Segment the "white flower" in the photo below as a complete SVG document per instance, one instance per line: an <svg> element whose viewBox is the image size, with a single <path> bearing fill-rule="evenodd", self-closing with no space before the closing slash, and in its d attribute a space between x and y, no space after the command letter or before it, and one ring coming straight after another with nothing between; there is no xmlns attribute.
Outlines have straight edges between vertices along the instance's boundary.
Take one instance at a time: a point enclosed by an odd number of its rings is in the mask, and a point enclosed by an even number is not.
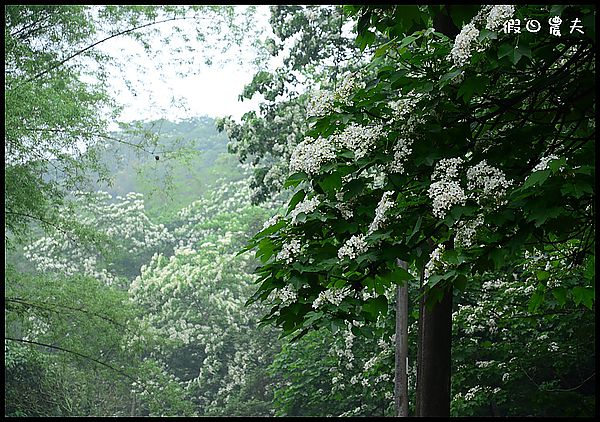
<svg viewBox="0 0 600 422"><path fill-rule="evenodd" d="M312 305L313 309L318 309L326 300L337 307L347 295L348 296L353 290L349 287L345 287L341 289L327 289L319 293L318 297L315 300Z"/></svg>
<svg viewBox="0 0 600 422"><path fill-rule="evenodd" d="M365 235L359 234L361 235L354 235L342 245L338 251L338 257L341 261L346 256L351 259L355 259L359 255L363 253L368 249L368 245L366 243L364 239Z"/></svg>
<svg viewBox="0 0 600 422"><path fill-rule="evenodd" d="M369 227L367 234L369 234L379 229L386 219L385 216L385 212L394 206L395 202L394 200L390 198L394 193L393 191L386 191L382 196L376 208L375 212L375 216Z"/></svg>
<svg viewBox="0 0 600 422"><path fill-rule="evenodd" d="M334 110L333 105L333 93L329 91L319 91L313 94L315 95L309 99L307 106L307 116L310 117L317 116L315 117L320 117L328 114Z"/></svg>
<svg viewBox="0 0 600 422"><path fill-rule="evenodd" d="M479 31L471 22L463 27L461 31L457 36L453 47L450 53L450 57L456 66L461 66L465 64L469 61L471 54L471 44L479 36Z"/></svg>
<svg viewBox="0 0 600 422"><path fill-rule="evenodd" d="M340 133L335 136L335 140L341 146L354 152L355 158L359 159L365 156L374 147L375 143L382 135L384 131L382 126L364 126L353 123L348 126Z"/></svg>
<svg viewBox="0 0 600 422"><path fill-rule="evenodd" d="M335 91L333 95L334 100L335 100L346 105L351 105L349 98L360 86L354 74L345 74L340 77L341 82Z"/></svg>
<svg viewBox="0 0 600 422"><path fill-rule="evenodd" d="M494 5L489 12L486 21L486 29L494 31L502 27L507 19L511 18L515 11L515 6L511 5Z"/></svg>
<svg viewBox="0 0 600 422"><path fill-rule="evenodd" d="M296 293L291 285L286 285L284 288L276 290L275 297L280 299L282 302L282 306L286 306L294 302L297 298L297 293Z"/></svg>
<svg viewBox="0 0 600 422"><path fill-rule="evenodd" d="M465 401L469 401L473 399L475 396L477 392L481 391L481 387L480 386L476 386L468 390L464 397Z"/></svg>
<svg viewBox="0 0 600 422"><path fill-rule="evenodd" d="M445 218L447 211L454 205L460 204L464 205L467 199L463 189L457 181L439 181L431 184L428 190L428 194L433 202L433 215L441 219Z"/></svg>
<svg viewBox="0 0 600 422"><path fill-rule="evenodd" d="M404 173L404 163L412 151L410 147L413 142L411 139L399 138L394 146L394 157L393 161L389 165L389 171L395 173Z"/></svg>
<svg viewBox="0 0 600 422"><path fill-rule="evenodd" d="M335 146L330 140L320 137L316 139L307 137L296 146L290 157L290 171L295 172L302 171L310 175L318 174L322 165L335 159Z"/></svg>
<svg viewBox="0 0 600 422"><path fill-rule="evenodd" d="M532 170L532 172L541 171L541 170L545 170L548 168L548 164L550 161L560 158L557 156L552 154L546 157L542 157L539 162Z"/></svg>
<svg viewBox="0 0 600 422"><path fill-rule="evenodd" d="M448 159L442 159L435 165L432 177L433 182L428 189L428 196L433 200L433 214L439 218L445 218L446 212L454 205L459 204L464 205L467 198L464 191L457 180L452 180L458 178L459 169L463 162L462 158L450 158Z"/></svg>
<svg viewBox="0 0 600 422"><path fill-rule="evenodd" d="M352 218L354 213L351 204L347 203L341 202L338 202L335 206L340 212L343 218L347 220L351 219ZM343 200L341 199L342 195L340 195L339 200ZM336 195L336 199L338 197L337 193ZM343 193L341 192L337 192L341 194Z"/></svg>
<svg viewBox="0 0 600 422"><path fill-rule="evenodd" d="M289 264L293 262L295 256L297 256L300 251L300 240L295 239L287 243L282 246L282 250L277 254L276 259L279 260L285 260L286 263Z"/></svg>
<svg viewBox="0 0 600 422"><path fill-rule="evenodd" d="M430 254L430 259L426 265L424 272L424 276L425 280L428 280L430 276L434 274L438 269L444 269L445 265L441 258L444 251L445 251L445 247L443 244L439 244Z"/></svg>
<svg viewBox="0 0 600 422"><path fill-rule="evenodd" d="M291 224L296 224L297 216L301 213L307 214L313 212L319 206L320 202L317 196L310 199L305 199L297 205L290 213L291 219Z"/></svg>
<svg viewBox="0 0 600 422"><path fill-rule="evenodd" d="M457 223L455 238L455 242L456 246L467 247L467 248L473 245L478 226L479 228L484 222L483 215L479 215L476 219L468 221L462 221Z"/></svg>
<svg viewBox="0 0 600 422"><path fill-rule="evenodd" d="M486 160L482 160L479 164L467 170L467 187L469 190L478 189L482 190L483 196L495 198L499 199L505 195L507 189L512 183L511 181L507 180L503 172L496 168L487 164Z"/></svg>
<svg viewBox="0 0 600 422"><path fill-rule="evenodd" d="M279 215L274 215L274 216L270 218L265 222L263 226L263 230L277 223L281 218L281 216Z"/></svg>

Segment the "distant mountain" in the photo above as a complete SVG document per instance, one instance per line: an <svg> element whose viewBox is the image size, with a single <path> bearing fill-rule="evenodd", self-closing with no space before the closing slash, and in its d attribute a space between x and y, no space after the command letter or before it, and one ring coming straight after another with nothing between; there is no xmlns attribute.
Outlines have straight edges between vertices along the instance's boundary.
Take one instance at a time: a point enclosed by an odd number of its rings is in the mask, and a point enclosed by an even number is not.
<svg viewBox="0 0 600 422"><path fill-rule="evenodd" d="M139 122L134 134L125 136L123 132L113 133L114 137L123 141L113 141L106 145L106 149L100 153L100 160L110 171L113 181L112 186L97 183L92 187L96 190L104 190L114 195L124 195L131 191L143 193L146 198L146 208L151 215L169 214L197 199L219 179L238 180L244 176L235 157L227 153L227 136L216 131L214 118L203 116L175 122L162 119L150 122ZM133 146L139 145L145 136L153 140L153 144L143 149Z"/></svg>

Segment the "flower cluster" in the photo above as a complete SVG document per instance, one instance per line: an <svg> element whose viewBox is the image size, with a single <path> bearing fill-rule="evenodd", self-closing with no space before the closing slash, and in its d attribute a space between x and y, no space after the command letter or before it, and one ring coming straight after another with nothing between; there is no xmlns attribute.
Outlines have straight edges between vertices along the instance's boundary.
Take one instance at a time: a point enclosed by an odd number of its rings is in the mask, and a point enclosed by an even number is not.
<svg viewBox="0 0 600 422"><path fill-rule="evenodd" d="M532 172L540 171L542 170L546 170L548 167L548 163L553 160L558 159L559 157L553 154L541 158L539 163L532 169Z"/></svg>
<svg viewBox="0 0 600 422"><path fill-rule="evenodd" d="M335 141L342 147L353 151L356 159L364 158L373 148L377 140L383 135L384 131L382 126L365 126L352 123L341 132L334 137Z"/></svg>
<svg viewBox="0 0 600 422"><path fill-rule="evenodd" d="M277 254L276 259L279 260L284 260L288 264L293 263L294 259L300 252L301 245L299 240L295 239L289 242L284 244L281 251Z"/></svg>
<svg viewBox="0 0 600 422"><path fill-rule="evenodd" d="M297 218L300 213L304 213L307 214L312 212L317 209L320 203L319 198L315 196L310 199L305 199L301 202L290 212L291 221L292 225L297 223Z"/></svg>
<svg viewBox="0 0 600 422"><path fill-rule="evenodd" d="M359 255L365 252L368 248L368 246L364 239L365 235L359 234L361 235L354 235L342 245L338 251L338 257L341 261L346 256L351 259L355 259Z"/></svg>
<svg viewBox="0 0 600 422"><path fill-rule="evenodd" d="M454 64L459 67L469 62L472 50L474 45L478 47L478 51L483 51L485 46L477 41L480 32L477 27L485 22L485 28L489 30L495 31L502 27L505 21L511 17L515 11L515 7L511 5L497 5L493 6L485 5L469 23L465 25L457 36L449 57Z"/></svg>
<svg viewBox="0 0 600 422"><path fill-rule="evenodd" d="M282 217L278 214L277 214L268 219L263 225L263 230L264 230L269 227L270 227L278 222L281 218Z"/></svg>
<svg viewBox="0 0 600 422"><path fill-rule="evenodd" d="M442 255L445 250L445 246L443 244L439 244L430 254L430 259L427 263L424 270L424 278L426 282L432 274L437 272L444 271L447 266L442 260Z"/></svg>
<svg viewBox="0 0 600 422"><path fill-rule="evenodd" d="M75 191L71 209L66 207L60 211L66 220L76 221L81 229L101 241L92 244L87 242L84 236L74 239L75 234L70 235L57 231L46 237L41 238L24 248L25 257L33 263L38 271L58 273L67 275L84 274L95 278L108 285L114 284L120 271L113 267L107 267L106 255L116 252L142 258L151 251L164 249L173 243L173 236L164 225L153 223L145 213L143 194L131 192L123 197L117 196L114 200L109 193L100 191L91 193Z"/></svg>
<svg viewBox="0 0 600 422"><path fill-rule="evenodd" d="M338 101L345 105L351 105L352 103L349 98L358 88L362 87L362 84L359 84L356 75L352 74L345 74L340 77L341 82L334 92L333 96L334 100Z"/></svg>
<svg viewBox="0 0 600 422"><path fill-rule="evenodd" d="M484 219L483 215L478 215L474 220L466 221L461 221L457 222L455 229L455 245L458 247L469 247L473 245L478 227L484 224Z"/></svg>
<svg viewBox="0 0 600 422"><path fill-rule="evenodd" d="M317 91L314 96L309 99L307 106L307 117L320 117L326 115L330 113L334 110L333 106L333 102L334 98L333 93L329 91Z"/></svg>
<svg viewBox="0 0 600 422"><path fill-rule="evenodd" d="M319 293L318 297L314 301L312 305L313 309L317 309L323 305L326 301L334 305L334 306L338 306L346 296L348 296L353 290L349 287L345 287L341 289L327 289Z"/></svg>
<svg viewBox="0 0 600 422"><path fill-rule="evenodd" d="M439 218L445 218L447 211L454 205L459 204L464 205L466 201L467 197L458 180L458 176L459 166L463 164L463 160L460 158L441 159L436 165L432 177L433 182L428 189L428 196L433 200L433 214Z"/></svg>
<svg viewBox="0 0 600 422"><path fill-rule="evenodd" d="M343 192L337 192L336 195L336 199L339 201L335 206L340 212L343 218L347 220L351 219L352 218L354 213L352 208L352 204L351 203L343 202Z"/></svg>
<svg viewBox="0 0 600 422"><path fill-rule="evenodd" d="M471 22L463 27L461 31L457 36L453 47L450 53L450 57L456 66L462 66L470 60L471 52L471 44L476 40L479 35L479 31Z"/></svg>
<svg viewBox="0 0 600 422"><path fill-rule="evenodd" d="M307 117L320 117L340 110L334 107L334 103L337 102L346 105L351 105L351 102L349 98L356 90L362 86L358 79L358 75L354 74L345 74L340 77L341 83L334 91L317 91L309 100L307 106Z"/></svg>
<svg viewBox="0 0 600 422"><path fill-rule="evenodd" d="M296 301L297 297L297 293L296 292L291 285L286 285L284 288L276 290L275 297L281 300L281 305L286 306Z"/></svg>
<svg viewBox="0 0 600 422"><path fill-rule="evenodd" d="M382 196L376 208L375 212L375 216L369 227L367 234L369 234L379 229L386 219L385 212L394 206L395 202L391 197L393 196L394 192L392 191L386 191Z"/></svg>
<svg viewBox="0 0 600 422"><path fill-rule="evenodd" d="M404 164L408 157L412 151L410 147L412 146L413 140L402 137L402 138L397 139L393 150L394 156L393 160L389 163L389 171L393 173L400 173L400 174L404 172Z"/></svg>
<svg viewBox="0 0 600 422"><path fill-rule="evenodd" d="M506 190L512 183L508 181L502 171L494 167L487 164L485 159L476 165L468 169L466 174L467 178L467 188L471 190L477 189L481 190L484 197L488 198L493 197L498 198L502 197L506 194Z"/></svg>
<svg viewBox="0 0 600 422"><path fill-rule="evenodd" d="M507 19L511 18L515 11L515 6L511 5L494 5L490 10L487 16L486 23L486 29L490 30L495 31L502 27Z"/></svg>
<svg viewBox="0 0 600 422"><path fill-rule="evenodd" d="M318 174L322 165L335 159L335 146L330 140L320 137L316 139L307 137L296 146L290 158L290 171L295 172L303 171L309 175L313 175Z"/></svg>

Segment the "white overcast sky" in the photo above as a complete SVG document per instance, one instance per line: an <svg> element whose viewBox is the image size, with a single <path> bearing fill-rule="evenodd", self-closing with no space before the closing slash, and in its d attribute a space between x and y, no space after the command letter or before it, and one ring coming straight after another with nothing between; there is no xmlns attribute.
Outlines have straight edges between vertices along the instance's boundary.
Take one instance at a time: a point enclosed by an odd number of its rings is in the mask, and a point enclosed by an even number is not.
<svg viewBox="0 0 600 422"><path fill-rule="evenodd" d="M147 58L140 45L124 37L119 37L118 41L104 43L99 46L104 51L119 56L120 51L122 55L137 54L135 58L125 61L125 67L110 79L118 103L125 107L118 120L124 121L141 120L152 120L165 117L171 121L189 117L206 115L212 117L233 116L237 121L247 111L258 108L258 98L248 101L240 102L238 98L244 86L250 82L256 69L252 67L250 55L243 65L236 63L233 56L223 64L205 65L202 56L193 62L197 75L178 76L176 66L164 66L161 72L158 68L158 63ZM268 22L269 13L268 6L257 6L258 24L266 29L262 40L271 34ZM136 94L132 94L124 82L125 79L129 79ZM185 108L174 104L182 101L186 104ZM162 48L174 48L174 43L167 47L156 44ZM248 6L234 6L242 8Z"/></svg>

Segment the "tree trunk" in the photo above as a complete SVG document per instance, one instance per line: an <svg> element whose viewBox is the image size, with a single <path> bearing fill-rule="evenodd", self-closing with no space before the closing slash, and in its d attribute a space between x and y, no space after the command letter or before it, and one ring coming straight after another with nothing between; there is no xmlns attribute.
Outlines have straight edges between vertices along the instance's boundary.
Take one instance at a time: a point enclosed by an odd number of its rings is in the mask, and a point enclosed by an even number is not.
<svg viewBox="0 0 600 422"><path fill-rule="evenodd" d="M408 416L408 386L407 377L408 355L408 280L403 285L397 287L397 293L395 339L395 387L394 392L395 416ZM406 270L408 266L405 261L398 260L398 265Z"/></svg>
<svg viewBox="0 0 600 422"><path fill-rule="evenodd" d="M450 287L444 293L443 299L438 303L434 305L432 309L428 309L424 304L426 297L422 299L420 309L419 345L419 353L417 387L417 416L450 417L450 392L451 358L452 310L452 288Z"/></svg>

